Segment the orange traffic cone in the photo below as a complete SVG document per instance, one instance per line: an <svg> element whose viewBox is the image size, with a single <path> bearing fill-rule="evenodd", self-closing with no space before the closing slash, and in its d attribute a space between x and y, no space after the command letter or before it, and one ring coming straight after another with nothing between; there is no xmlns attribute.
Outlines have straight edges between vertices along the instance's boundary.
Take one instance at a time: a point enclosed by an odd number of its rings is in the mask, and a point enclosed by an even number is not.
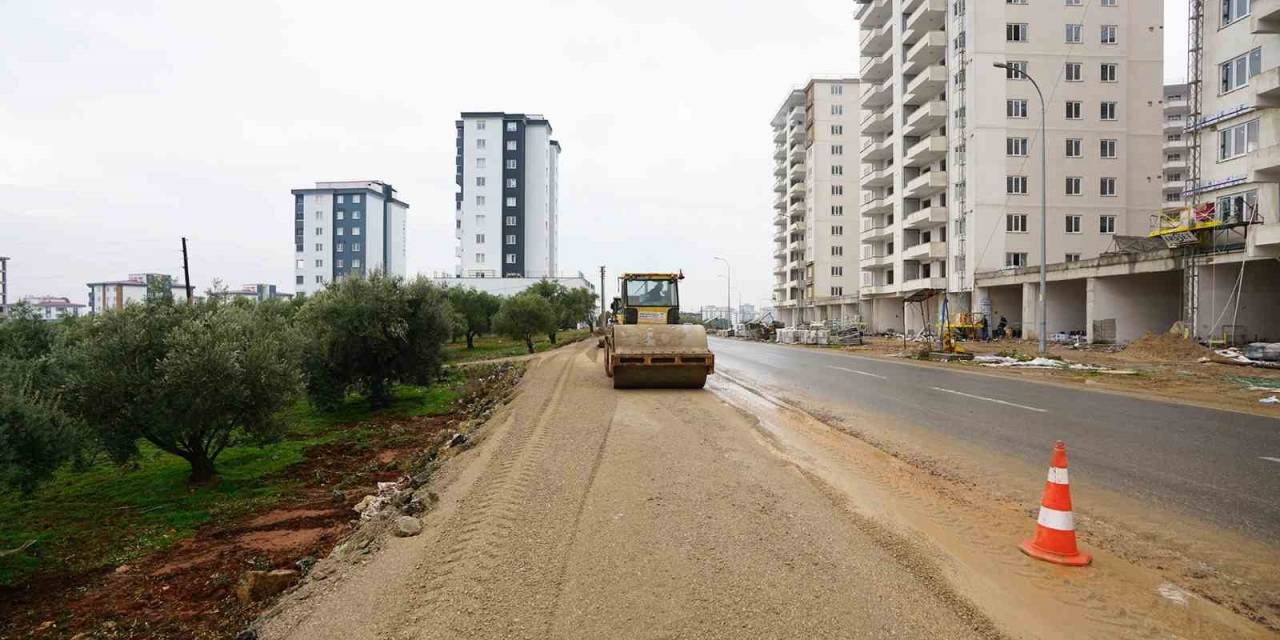
<svg viewBox="0 0 1280 640"><path fill-rule="evenodd" d="M1073 519L1068 476L1068 465L1064 442L1056 441L1054 448L1046 484L1044 489L1034 538L1023 542L1019 546L1024 553L1035 558L1063 565L1076 566L1088 565L1092 559L1090 554L1078 550Z"/></svg>

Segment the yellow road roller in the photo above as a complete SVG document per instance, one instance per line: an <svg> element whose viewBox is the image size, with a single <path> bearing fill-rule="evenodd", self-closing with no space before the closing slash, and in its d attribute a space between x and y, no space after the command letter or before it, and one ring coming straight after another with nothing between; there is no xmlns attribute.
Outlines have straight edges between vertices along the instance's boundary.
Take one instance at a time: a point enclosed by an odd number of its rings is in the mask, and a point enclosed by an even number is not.
<svg viewBox="0 0 1280 640"><path fill-rule="evenodd" d="M625 273L619 279L620 296L614 299L611 321L605 332L605 371L613 380L613 388L703 388L708 374L714 373L714 354L709 350L705 329L700 325L685 325L680 323L679 296L679 282L685 277L679 273Z"/></svg>

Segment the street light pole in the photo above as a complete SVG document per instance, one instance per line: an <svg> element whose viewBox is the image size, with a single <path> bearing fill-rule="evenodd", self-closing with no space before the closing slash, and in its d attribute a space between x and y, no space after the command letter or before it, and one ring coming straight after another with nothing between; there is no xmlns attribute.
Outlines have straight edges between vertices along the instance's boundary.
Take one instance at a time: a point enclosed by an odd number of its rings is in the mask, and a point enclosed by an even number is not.
<svg viewBox="0 0 1280 640"><path fill-rule="evenodd" d="M724 262L726 269L726 311L727 329L732 330L731 286L731 268L730 264L726 259L719 257L714 257L715 260Z"/></svg>
<svg viewBox="0 0 1280 640"><path fill-rule="evenodd" d="M1030 81L1038 94L1041 108L1041 181L1040 186L1041 194L1039 300L1039 350L1041 354L1047 353L1047 292L1046 288L1047 228L1047 165L1046 106L1043 94L1037 82L1022 69L1010 66L1006 63L996 62L992 66L1010 71Z"/></svg>

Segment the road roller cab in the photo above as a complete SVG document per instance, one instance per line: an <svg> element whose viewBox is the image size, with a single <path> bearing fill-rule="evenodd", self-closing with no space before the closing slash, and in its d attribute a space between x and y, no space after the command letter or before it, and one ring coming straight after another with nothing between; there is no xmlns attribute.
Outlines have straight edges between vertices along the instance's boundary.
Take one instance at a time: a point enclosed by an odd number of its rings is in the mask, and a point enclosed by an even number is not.
<svg viewBox="0 0 1280 640"><path fill-rule="evenodd" d="M679 283L683 278L683 273L626 273L619 278L620 296L614 300L612 323L606 331L605 373L613 378L615 388L645 387L650 388L702 388L707 375L714 372L714 356L708 348L705 330L701 325L680 325L679 298Z"/></svg>

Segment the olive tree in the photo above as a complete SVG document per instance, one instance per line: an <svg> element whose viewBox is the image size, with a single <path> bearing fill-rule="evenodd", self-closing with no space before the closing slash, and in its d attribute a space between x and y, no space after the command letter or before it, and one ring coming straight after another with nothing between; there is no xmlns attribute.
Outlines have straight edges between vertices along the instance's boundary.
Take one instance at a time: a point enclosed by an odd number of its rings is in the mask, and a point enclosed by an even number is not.
<svg viewBox="0 0 1280 640"><path fill-rule="evenodd" d="M465 337L468 349L474 349L474 338L492 331L492 322L501 305L501 299L494 295L468 287L453 287L448 290L448 299L454 311L459 317L462 327L462 333Z"/></svg>
<svg viewBox="0 0 1280 640"><path fill-rule="evenodd" d="M397 383L429 384L437 380L443 361L443 346L451 334L453 313L444 291L421 277L407 283L401 278L376 272L367 277L347 277L333 284L314 296L300 312L298 322L307 342L303 350L303 366L308 394L314 403L328 410L338 406L349 393L363 393L374 409L388 406L392 399L392 386Z"/></svg>
<svg viewBox="0 0 1280 640"><path fill-rule="evenodd" d="M524 341L530 354L535 352L533 336L541 334L553 334L557 323L555 311L551 303L537 293L527 292L505 299L494 319L495 331L513 339Z"/></svg>

